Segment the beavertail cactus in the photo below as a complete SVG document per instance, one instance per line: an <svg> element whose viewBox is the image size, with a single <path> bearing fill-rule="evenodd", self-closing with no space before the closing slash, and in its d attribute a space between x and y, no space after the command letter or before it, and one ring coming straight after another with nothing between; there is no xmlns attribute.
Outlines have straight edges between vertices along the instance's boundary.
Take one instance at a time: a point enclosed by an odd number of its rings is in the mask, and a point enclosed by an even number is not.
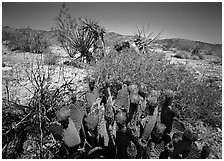
<svg viewBox="0 0 224 161"><path fill-rule="evenodd" d="M140 102L140 98L138 94L136 93L133 94L132 92L130 95L130 105L128 118L128 122L130 122L135 114L138 110L138 107Z"/></svg>
<svg viewBox="0 0 224 161"><path fill-rule="evenodd" d="M127 110L125 111L129 111L129 96L128 89L127 85L123 85L122 89L118 91L117 97L114 103L118 108L121 108Z"/></svg>
<svg viewBox="0 0 224 161"><path fill-rule="evenodd" d="M117 159L123 159L127 158L127 149L130 144L131 139L129 135L128 135L126 131L126 127L122 127L124 128L118 130L116 134L116 138L117 152Z"/></svg>
<svg viewBox="0 0 224 161"><path fill-rule="evenodd" d="M77 129L77 131L80 131L82 123L83 118L86 113L87 113L83 102L79 101L78 100L75 104L71 104L70 108L69 106L70 110L70 117L73 121Z"/></svg>
<svg viewBox="0 0 224 161"><path fill-rule="evenodd" d="M165 95L166 98L168 99L172 99L176 96L175 95L174 91L168 89L164 91Z"/></svg>
<svg viewBox="0 0 224 161"><path fill-rule="evenodd" d="M63 127L58 123L51 123L49 127L49 130L53 135L55 139L62 140L63 134Z"/></svg>
<svg viewBox="0 0 224 161"><path fill-rule="evenodd" d="M128 91L133 94L138 94L139 91L138 86L139 85L133 84L132 84L128 86Z"/></svg>
<svg viewBox="0 0 224 161"><path fill-rule="evenodd" d="M81 143L81 140L78 132L77 131L77 130L72 120L69 117L69 123L68 128L64 130L63 136L63 140L66 146L71 147L73 147Z"/></svg>
<svg viewBox="0 0 224 161"><path fill-rule="evenodd" d="M192 134L190 130L188 130L188 129L184 131L182 138L178 138L173 140L172 142L174 146L174 149L172 153L171 154L171 158L176 158L181 154L182 154L182 158L186 158L190 151L192 144L194 140L193 134Z"/></svg>
<svg viewBox="0 0 224 161"><path fill-rule="evenodd" d="M148 141L149 138L153 130L157 120L158 112L158 106L156 106L154 110L153 115L149 117L143 131L142 138L143 140Z"/></svg>
<svg viewBox="0 0 224 161"><path fill-rule="evenodd" d="M119 125L124 126L125 125L127 120L127 116L126 112L120 111L116 116L116 123Z"/></svg>
<svg viewBox="0 0 224 161"><path fill-rule="evenodd" d="M139 86L139 92L138 93L141 97L146 98L148 93L146 85L143 83L142 82Z"/></svg>
<svg viewBox="0 0 224 161"><path fill-rule="evenodd" d="M205 145L205 147L204 145L200 154L200 158L203 159L207 159L208 158L211 151L210 147L207 145Z"/></svg>
<svg viewBox="0 0 224 161"><path fill-rule="evenodd" d="M156 106L157 106L157 97L147 97L146 102L146 106L145 113L148 115L152 116Z"/></svg>
<svg viewBox="0 0 224 161"><path fill-rule="evenodd" d="M57 113L58 114L56 114L59 121L66 120L70 115L70 109L68 108L64 107L60 109Z"/></svg>
<svg viewBox="0 0 224 161"><path fill-rule="evenodd" d="M98 117L96 113L89 113L87 116L87 121L86 119L88 129L92 131L96 128L99 121Z"/></svg>
<svg viewBox="0 0 224 161"><path fill-rule="evenodd" d="M156 143L160 143L162 140L163 135L166 128L164 124L162 124L159 122L157 122L152 132L152 135L151 135L154 142Z"/></svg>
<svg viewBox="0 0 224 161"><path fill-rule="evenodd" d="M130 95L130 102L135 104L139 104L140 100L140 98L138 94L132 93Z"/></svg>
<svg viewBox="0 0 224 161"><path fill-rule="evenodd" d="M98 92L95 93L94 91L96 90L92 91L93 92L87 92L85 96L86 100L87 100L87 104L86 111L89 113L91 109L91 107L92 107L95 102L96 104L96 102L99 97L99 96Z"/></svg>

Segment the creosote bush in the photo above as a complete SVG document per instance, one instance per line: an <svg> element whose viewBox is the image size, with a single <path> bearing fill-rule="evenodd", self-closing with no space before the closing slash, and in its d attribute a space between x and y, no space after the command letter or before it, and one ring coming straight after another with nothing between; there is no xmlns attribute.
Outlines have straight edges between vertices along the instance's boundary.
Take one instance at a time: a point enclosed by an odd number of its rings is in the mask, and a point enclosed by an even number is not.
<svg viewBox="0 0 224 161"><path fill-rule="evenodd" d="M217 112L220 113L220 107L215 104L220 99L221 95L221 90L214 86L211 86L205 82L198 82L196 78L183 66L175 66L171 64L166 60L162 59L164 56L163 54L155 53L138 53L132 48L129 49L124 49L119 53L115 50L113 50L101 60L97 64L96 71L94 75L99 82L103 82L107 77L110 81L114 81L124 80L128 78L134 83L140 84L141 83L145 83L149 89L163 90L168 89L174 90L177 94L174 102L175 108L177 108L180 113L181 119L202 120L206 123L216 127L221 125L221 117L216 114Z"/></svg>

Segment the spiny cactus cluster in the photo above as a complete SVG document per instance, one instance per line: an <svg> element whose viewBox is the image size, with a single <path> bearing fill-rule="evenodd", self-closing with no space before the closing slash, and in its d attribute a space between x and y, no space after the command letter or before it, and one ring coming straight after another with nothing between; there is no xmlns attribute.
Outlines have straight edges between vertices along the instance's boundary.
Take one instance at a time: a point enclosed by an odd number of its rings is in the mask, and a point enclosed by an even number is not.
<svg viewBox="0 0 224 161"><path fill-rule="evenodd" d="M197 139L196 135L194 134L182 124L177 121L177 114L172 106L172 102L175 97L175 92L168 90L163 91L149 90L147 88L144 84L134 84L128 81L122 81L116 84L107 80L100 87L93 79L89 83L89 90L85 96L87 103L79 106L74 98L72 104L69 108L63 108L58 111L57 116L59 126L56 126L55 123L51 125L50 130L55 137L55 139L60 139L63 143L66 149L74 148L78 150L70 153L75 153L81 149L83 150L79 157L82 158L136 158L140 159L153 158L191 158L195 152L193 147L194 143ZM159 97L164 97L164 102L160 105L158 102ZM59 158L63 156L62 152L60 151L56 154ZM197 152L193 157L200 158L200 152ZM202 150L203 157L208 157L209 151L204 156L205 151Z"/></svg>

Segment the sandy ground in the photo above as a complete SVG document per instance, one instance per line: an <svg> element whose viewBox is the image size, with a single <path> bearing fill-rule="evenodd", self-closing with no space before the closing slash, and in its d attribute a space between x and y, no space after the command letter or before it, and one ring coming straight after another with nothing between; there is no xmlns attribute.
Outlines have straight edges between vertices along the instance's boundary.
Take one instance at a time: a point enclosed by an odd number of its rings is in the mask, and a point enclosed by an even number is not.
<svg viewBox="0 0 224 161"><path fill-rule="evenodd" d="M6 67L2 67L2 77L3 77L2 81L3 87L2 85L3 98L6 97L6 86L8 86L10 93L10 99L16 100L19 104L27 105L31 97L32 97L33 87L32 83L27 79L25 69L31 68L28 64L42 57L40 54L26 53L18 53L12 52L9 54L3 54L3 61L6 65ZM49 71L51 74L51 84L49 88L54 89L61 86L65 81L70 81L72 78L72 88L76 89L77 92L81 92L86 90L88 85L83 81L85 77L89 74L88 70L76 68L75 67L62 65L58 64L50 67L46 65L43 66L45 72ZM59 59L58 63L68 58L64 50L58 47L52 47L52 52L58 55ZM33 67L36 68L36 65Z"/></svg>

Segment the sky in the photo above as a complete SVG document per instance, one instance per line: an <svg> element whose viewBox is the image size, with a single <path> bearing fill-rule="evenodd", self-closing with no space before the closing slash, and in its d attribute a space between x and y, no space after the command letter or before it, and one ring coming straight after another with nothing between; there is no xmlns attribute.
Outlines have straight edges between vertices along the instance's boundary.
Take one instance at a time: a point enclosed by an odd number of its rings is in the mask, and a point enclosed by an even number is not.
<svg viewBox="0 0 224 161"><path fill-rule="evenodd" d="M71 16L78 19L80 17L88 17L98 21L101 26L106 28L110 32L116 32L125 35L134 35L137 31L136 25L140 28L144 25L146 33L154 32L153 36L154 36L164 29L162 34L162 38L181 38L211 43L222 43L222 2L68 2L70 3L65 3L68 8ZM61 7L63 3L55 2L2 2L2 25L16 28L31 27L32 29L49 30L57 24L54 18L58 16Z"/></svg>

